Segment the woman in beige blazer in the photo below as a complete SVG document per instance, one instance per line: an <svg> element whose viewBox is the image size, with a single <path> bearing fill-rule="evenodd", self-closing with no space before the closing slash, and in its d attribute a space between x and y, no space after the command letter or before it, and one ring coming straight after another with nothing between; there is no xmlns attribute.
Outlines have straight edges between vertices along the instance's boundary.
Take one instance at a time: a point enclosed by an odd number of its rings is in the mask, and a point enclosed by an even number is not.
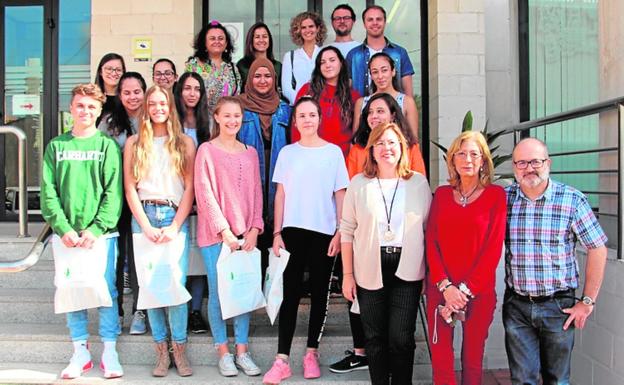
<svg viewBox="0 0 624 385"><path fill-rule="evenodd" d="M343 266L343 294L350 301L358 300L366 341L366 349L369 359L369 370L372 384L389 384L392 372L392 385L411 384L415 345L414 336L418 304L425 272L424 257L424 230L431 200L431 193L427 180L423 175L410 170L406 141L398 126L392 122L376 126L370 134L366 149L367 157L363 172L352 179L345 196L340 228Z"/></svg>

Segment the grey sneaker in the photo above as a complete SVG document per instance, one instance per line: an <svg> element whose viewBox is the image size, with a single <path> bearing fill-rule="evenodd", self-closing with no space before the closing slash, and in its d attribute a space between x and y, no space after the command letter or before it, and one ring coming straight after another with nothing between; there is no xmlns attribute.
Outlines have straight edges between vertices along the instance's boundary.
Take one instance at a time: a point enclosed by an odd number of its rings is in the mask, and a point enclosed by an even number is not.
<svg viewBox="0 0 624 385"><path fill-rule="evenodd" d="M238 371L234 362L234 357L231 353L227 353L220 358L218 365L219 371L222 376L227 377L238 376Z"/></svg>
<svg viewBox="0 0 624 385"><path fill-rule="evenodd" d="M240 368L246 375L251 376L256 376L262 373L261 372L260 368L256 365L251 356L249 352L246 352L240 355L236 355L235 362L236 367Z"/></svg>
<svg viewBox="0 0 624 385"><path fill-rule="evenodd" d="M139 310L134 313L130 328L129 334L133 335L137 335L146 334L147 330L144 311Z"/></svg>

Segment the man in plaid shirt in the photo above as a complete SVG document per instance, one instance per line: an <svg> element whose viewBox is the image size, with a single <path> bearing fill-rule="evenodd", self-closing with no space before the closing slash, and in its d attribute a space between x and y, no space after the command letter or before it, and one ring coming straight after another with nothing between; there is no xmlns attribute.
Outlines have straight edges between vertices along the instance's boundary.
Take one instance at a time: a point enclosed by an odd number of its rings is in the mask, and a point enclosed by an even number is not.
<svg viewBox="0 0 624 385"><path fill-rule="evenodd" d="M513 152L513 168L516 182L506 189L508 213L505 247L506 290L503 307L503 320L506 337L506 347L513 384L538 384L541 375L544 384L569 384L570 361L574 340L574 329L584 327L587 318L592 312L603 278L607 252L605 245L607 240L585 196L574 188L549 179L550 163L546 144L534 138L527 138L518 143ZM585 269L585 282L580 301L575 301L575 291L578 287L578 268L575 253L575 246L577 239L587 250L587 261Z"/></svg>

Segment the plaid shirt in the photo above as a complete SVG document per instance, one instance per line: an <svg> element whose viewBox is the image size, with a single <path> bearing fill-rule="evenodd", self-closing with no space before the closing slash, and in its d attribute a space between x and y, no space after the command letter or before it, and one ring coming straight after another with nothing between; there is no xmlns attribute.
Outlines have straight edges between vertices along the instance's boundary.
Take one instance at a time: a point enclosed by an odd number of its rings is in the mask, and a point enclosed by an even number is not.
<svg viewBox="0 0 624 385"><path fill-rule="evenodd" d="M575 244L577 239L588 249L596 248L605 245L607 238L599 224L585 196L576 189L550 179L549 184L544 194L533 202L524 195L517 182L506 188L507 196L507 231L505 243L505 265L507 286L522 295L541 296L551 295L555 292L578 287L578 268L575 252Z"/></svg>

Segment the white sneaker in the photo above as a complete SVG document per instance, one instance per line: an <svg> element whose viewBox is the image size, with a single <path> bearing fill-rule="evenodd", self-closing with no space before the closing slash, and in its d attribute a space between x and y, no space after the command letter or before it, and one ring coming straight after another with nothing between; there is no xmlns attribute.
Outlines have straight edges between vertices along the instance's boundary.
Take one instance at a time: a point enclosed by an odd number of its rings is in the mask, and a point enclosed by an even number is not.
<svg viewBox="0 0 624 385"><path fill-rule="evenodd" d="M105 347L101 358L100 367L101 371L104 373L104 377L108 379L122 377L123 375L123 370L121 366L119 361L118 354L115 347L115 342L104 342Z"/></svg>
<svg viewBox="0 0 624 385"><path fill-rule="evenodd" d="M246 375L251 376L256 376L262 373L261 372L260 368L256 365L251 356L249 352L246 352L240 355L236 355L235 362L236 367L240 368Z"/></svg>
<svg viewBox="0 0 624 385"><path fill-rule="evenodd" d="M227 353L221 357L218 364L219 371L222 376L227 377L238 376L238 371L234 362L234 357L231 353Z"/></svg>
<svg viewBox="0 0 624 385"><path fill-rule="evenodd" d="M90 353L86 341L75 341L74 344L75 349L68 366L62 370L61 375L61 379L72 379L80 377L84 373L88 371L93 368L93 364Z"/></svg>

